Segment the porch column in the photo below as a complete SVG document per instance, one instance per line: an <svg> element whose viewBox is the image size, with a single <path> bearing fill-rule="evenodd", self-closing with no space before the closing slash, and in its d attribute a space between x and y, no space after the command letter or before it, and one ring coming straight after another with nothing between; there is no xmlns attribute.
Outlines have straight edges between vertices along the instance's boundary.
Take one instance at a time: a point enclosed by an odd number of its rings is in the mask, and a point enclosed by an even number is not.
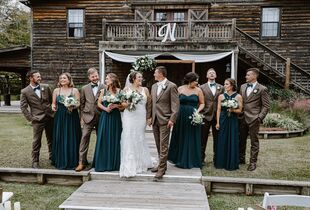
<svg viewBox="0 0 310 210"><path fill-rule="evenodd" d="M235 79L236 80L237 80L237 76L238 62L238 51L233 51L232 55L231 56L231 78Z"/></svg>
<svg viewBox="0 0 310 210"><path fill-rule="evenodd" d="M105 75L105 50L103 50L103 51L99 53L99 67L100 81L103 85L104 81Z"/></svg>

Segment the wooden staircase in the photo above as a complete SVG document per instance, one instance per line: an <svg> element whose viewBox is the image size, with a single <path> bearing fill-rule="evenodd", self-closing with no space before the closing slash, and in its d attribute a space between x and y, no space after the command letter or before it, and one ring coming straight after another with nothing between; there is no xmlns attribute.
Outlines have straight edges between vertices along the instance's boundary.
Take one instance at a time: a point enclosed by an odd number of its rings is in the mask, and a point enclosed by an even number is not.
<svg viewBox="0 0 310 210"><path fill-rule="evenodd" d="M262 74L281 87L289 87L300 91L306 94L310 95L310 74L295 64L290 62L290 59L285 58L257 40L246 33L242 31L236 27L236 39L238 43L239 53L239 58L244 62L250 66L259 68Z"/></svg>

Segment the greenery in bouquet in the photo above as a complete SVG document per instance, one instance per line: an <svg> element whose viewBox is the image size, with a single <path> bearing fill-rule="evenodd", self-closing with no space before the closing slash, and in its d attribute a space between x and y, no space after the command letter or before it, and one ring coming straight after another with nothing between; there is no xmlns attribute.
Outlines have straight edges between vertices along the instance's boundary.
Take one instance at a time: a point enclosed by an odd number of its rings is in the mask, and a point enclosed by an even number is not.
<svg viewBox="0 0 310 210"><path fill-rule="evenodd" d="M132 65L132 71L137 71L142 72L151 71L155 69L156 65L156 61L148 56L146 56L148 55L137 58L136 60Z"/></svg>
<svg viewBox="0 0 310 210"><path fill-rule="evenodd" d="M79 103L75 97L70 95L66 97L65 98L62 94L60 97L60 103L61 103L67 108L69 112L72 112L73 109L79 105Z"/></svg>
<svg viewBox="0 0 310 210"><path fill-rule="evenodd" d="M133 111L136 110L136 105L142 101L143 99L143 95L137 91L134 91L130 90L125 93L125 99L129 105L127 108L129 111Z"/></svg>
<svg viewBox="0 0 310 210"><path fill-rule="evenodd" d="M192 115L188 117L190 118L188 119L191 119L191 124L195 126L197 125L201 125L204 124L203 119L205 118L203 114L199 113L197 109L194 109L194 111Z"/></svg>
<svg viewBox="0 0 310 210"><path fill-rule="evenodd" d="M118 104L122 103L125 99L125 96L123 92L121 90L120 92L114 95L108 94L104 96L103 97L103 101L107 101L110 104Z"/></svg>

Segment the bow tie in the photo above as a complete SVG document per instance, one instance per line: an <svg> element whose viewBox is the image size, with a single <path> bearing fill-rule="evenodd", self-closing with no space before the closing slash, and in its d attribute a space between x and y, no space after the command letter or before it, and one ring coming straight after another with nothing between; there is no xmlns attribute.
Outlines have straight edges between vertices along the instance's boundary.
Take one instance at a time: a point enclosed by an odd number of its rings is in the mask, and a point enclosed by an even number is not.
<svg viewBox="0 0 310 210"><path fill-rule="evenodd" d="M40 85L39 85L34 88L33 89L34 91L39 90L40 90Z"/></svg>
<svg viewBox="0 0 310 210"><path fill-rule="evenodd" d="M210 87L215 87L216 85L216 83L210 83Z"/></svg>
<svg viewBox="0 0 310 210"><path fill-rule="evenodd" d="M98 87L98 84L91 84L91 86L92 88L97 87Z"/></svg>
<svg viewBox="0 0 310 210"><path fill-rule="evenodd" d="M248 82L247 87L251 87L252 89L253 85L254 84L249 84Z"/></svg>

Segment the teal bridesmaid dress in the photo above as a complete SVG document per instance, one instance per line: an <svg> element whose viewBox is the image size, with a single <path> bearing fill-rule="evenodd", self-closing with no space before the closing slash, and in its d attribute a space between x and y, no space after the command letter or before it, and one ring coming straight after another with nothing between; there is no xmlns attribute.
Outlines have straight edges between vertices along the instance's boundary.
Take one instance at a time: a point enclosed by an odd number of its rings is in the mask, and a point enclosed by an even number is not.
<svg viewBox="0 0 310 210"><path fill-rule="evenodd" d="M221 107L220 120L220 127L217 144L216 150L215 167L217 168L229 170L234 170L239 169L239 129L238 118L236 113L232 113L228 114L226 107ZM230 97L227 93L224 93L224 98L230 100L236 97L237 93L233 93Z"/></svg>
<svg viewBox="0 0 310 210"><path fill-rule="evenodd" d="M70 169L68 170L74 169L78 165L79 159L79 148L81 136L81 130L79 114L77 109L73 109L71 113L60 101L61 97L59 94L56 99L57 101L57 110L54 117L53 139L52 148L52 159L54 166L58 169Z"/></svg>
<svg viewBox="0 0 310 210"><path fill-rule="evenodd" d="M93 166L97 172L108 171L115 171L119 170L120 166L120 142L122 130L122 124L120 112L118 109L114 109L109 113L103 111L101 112L99 122L98 129L97 138L94 156L93 162ZM107 107L108 105L107 101L103 101L103 106Z"/></svg>
<svg viewBox="0 0 310 210"><path fill-rule="evenodd" d="M201 125L192 125L190 117L194 111L195 108L198 108L199 101L199 97L194 94L188 96L181 93L179 97L180 101L180 109L178 115L177 120L173 128L170 145L169 147L168 160L174 163L177 167L184 168L201 168Z"/></svg>

